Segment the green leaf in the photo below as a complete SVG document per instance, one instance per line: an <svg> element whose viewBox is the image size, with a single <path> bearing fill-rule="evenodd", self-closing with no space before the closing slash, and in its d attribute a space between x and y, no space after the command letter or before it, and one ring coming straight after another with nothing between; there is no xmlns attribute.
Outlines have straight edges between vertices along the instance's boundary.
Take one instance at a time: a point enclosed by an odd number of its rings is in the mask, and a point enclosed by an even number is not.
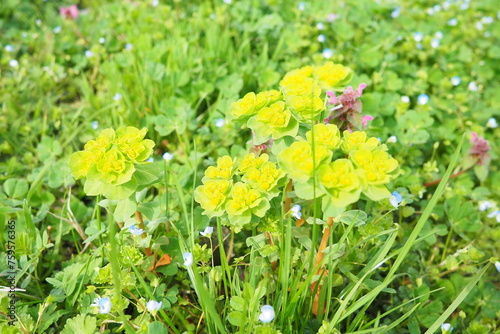
<svg viewBox="0 0 500 334"><path fill-rule="evenodd" d="M234 311L230 313L229 314L227 318L230 323L235 326L239 326L238 327L245 323L247 321L246 317L243 313L235 311Z"/></svg>
<svg viewBox="0 0 500 334"><path fill-rule="evenodd" d="M114 220L118 222L123 222L129 218L130 218L133 213L137 210L137 203L130 197L127 198L119 201L113 213Z"/></svg>
<svg viewBox="0 0 500 334"><path fill-rule="evenodd" d="M74 333L83 334L92 334L95 332L97 324L96 318L89 316L80 314L73 318L67 320L64 328L60 334L76 334Z"/></svg>
<svg viewBox="0 0 500 334"><path fill-rule="evenodd" d="M25 196L28 192L29 188L29 185L27 181L23 179L9 179L3 184L3 189L7 196L11 198L21 199L25 197Z"/></svg>
<svg viewBox="0 0 500 334"><path fill-rule="evenodd" d="M246 306L247 304L244 298L237 296L233 296L230 301L230 304L232 308L236 311L240 311L242 312L246 310Z"/></svg>
<svg viewBox="0 0 500 334"><path fill-rule="evenodd" d="M147 164L139 165L135 165L135 169L134 175L139 185L145 186L150 185L157 182L160 177L160 170L158 164L149 163Z"/></svg>
<svg viewBox="0 0 500 334"><path fill-rule="evenodd" d="M148 334L164 334L168 332L167 328L160 322L158 321L154 321L156 322L149 323L148 326Z"/></svg>

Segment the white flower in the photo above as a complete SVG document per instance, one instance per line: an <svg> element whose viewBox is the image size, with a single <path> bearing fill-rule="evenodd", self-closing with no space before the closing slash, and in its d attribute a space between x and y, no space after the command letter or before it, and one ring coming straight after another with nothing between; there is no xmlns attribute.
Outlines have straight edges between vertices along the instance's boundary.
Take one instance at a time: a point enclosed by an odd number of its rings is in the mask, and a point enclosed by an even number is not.
<svg viewBox="0 0 500 334"><path fill-rule="evenodd" d="M117 102L122 99L122 94L120 93L116 93L113 98L113 100Z"/></svg>
<svg viewBox="0 0 500 334"><path fill-rule="evenodd" d="M454 86L458 86L461 82L461 78L459 76L455 76L451 78L451 82Z"/></svg>
<svg viewBox="0 0 500 334"><path fill-rule="evenodd" d="M210 237L213 232L214 228L210 226L207 226L204 231L202 231L201 230L200 235L206 237Z"/></svg>
<svg viewBox="0 0 500 334"><path fill-rule="evenodd" d="M441 10L441 6L438 4L433 7L433 8L435 12L439 12Z"/></svg>
<svg viewBox="0 0 500 334"><path fill-rule="evenodd" d="M222 118L220 118L216 120L215 125L216 127L220 128L224 126L225 124L225 120Z"/></svg>
<svg viewBox="0 0 500 334"><path fill-rule="evenodd" d="M479 204L479 210L484 212L485 211L489 210L489 209L494 207L496 205L492 202L487 200L483 201L480 201Z"/></svg>
<svg viewBox="0 0 500 334"><path fill-rule="evenodd" d="M387 140L387 142L392 143L396 143L397 141L397 137L393 135L394 136L390 136Z"/></svg>
<svg viewBox="0 0 500 334"><path fill-rule="evenodd" d="M479 21L480 22L476 22L476 28L479 30L483 30L484 26L483 28L483 23Z"/></svg>
<svg viewBox="0 0 500 334"><path fill-rule="evenodd" d="M150 312L154 312L158 311L161 307L162 305L162 301L158 302L154 300L151 300L147 302L146 307L149 313Z"/></svg>
<svg viewBox="0 0 500 334"><path fill-rule="evenodd" d="M324 24L322 22L318 22L316 26L318 30L324 30Z"/></svg>
<svg viewBox="0 0 500 334"><path fill-rule="evenodd" d="M37 25L41 25L42 21L40 19L36 19L35 22Z"/></svg>
<svg viewBox="0 0 500 334"><path fill-rule="evenodd" d="M137 228L135 225L131 225L130 227L129 225L129 232L134 235L140 235L144 233L145 231L142 229Z"/></svg>
<svg viewBox="0 0 500 334"><path fill-rule="evenodd" d="M14 51L14 47L12 45L7 44L4 48L6 52L10 52Z"/></svg>
<svg viewBox="0 0 500 334"><path fill-rule="evenodd" d="M183 253L184 266L189 267L193 264L193 257L192 253L188 252L184 252L186 253Z"/></svg>
<svg viewBox="0 0 500 334"><path fill-rule="evenodd" d="M133 49L133 44L129 43L128 42L125 46L125 49L129 51Z"/></svg>
<svg viewBox="0 0 500 334"><path fill-rule="evenodd" d="M453 329L454 328L450 325L452 324L447 323L443 323L441 326L442 331L447 332L451 332Z"/></svg>
<svg viewBox="0 0 500 334"><path fill-rule="evenodd" d="M396 191L394 191L391 195L389 199L390 204L391 204L393 207L398 208L400 203L401 203L403 199L401 195Z"/></svg>
<svg viewBox="0 0 500 334"><path fill-rule="evenodd" d="M151 3L152 7L157 7L159 4L159 0L153 0Z"/></svg>
<svg viewBox="0 0 500 334"><path fill-rule="evenodd" d="M431 45L433 48L437 48L440 44L440 43L439 39L435 38L431 40Z"/></svg>
<svg viewBox="0 0 500 334"><path fill-rule="evenodd" d="M498 260L496 263L495 261L495 266L497 271L500 272L500 263Z"/></svg>
<svg viewBox="0 0 500 334"><path fill-rule="evenodd" d="M297 219L301 219L302 218L301 207L300 205L296 204L294 205L293 205L290 211L292 212L292 216Z"/></svg>
<svg viewBox="0 0 500 334"><path fill-rule="evenodd" d="M413 37L416 42L418 42L422 41L423 37L423 34L419 32L415 32L417 33L414 33Z"/></svg>
<svg viewBox="0 0 500 334"><path fill-rule="evenodd" d="M421 44L420 42L416 44L416 48L420 50L422 49L422 42Z"/></svg>
<svg viewBox="0 0 500 334"><path fill-rule="evenodd" d="M391 17L393 18L395 18L399 17L401 12L400 7L395 8L391 13Z"/></svg>
<svg viewBox="0 0 500 334"><path fill-rule="evenodd" d="M401 99L402 102L405 103L410 103L410 98L407 96L402 96Z"/></svg>
<svg viewBox="0 0 500 334"><path fill-rule="evenodd" d="M110 312L112 305L112 304L109 298L108 297L100 298L102 297L98 297L94 299L94 303L89 306L99 307L100 308L99 311L101 314L106 314Z"/></svg>
<svg viewBox="0 0 500 334"><path fill-rule="evenodd" d="M435 37L438 39L442 39L444 36L442 32L440 31L439 31L435 33Z"/></svg>
<svg viewBox="0 0 500 334"><path fill-rule="evenodd" d="M450 7L450 3L447 1L446 1L442 3L442 6L445 11L449 9Z"/></svg>
<svg viewBox="0 0 500 334"><path fill-rule="evenodd" d="M429 101L429 96L426 94L420 94L418 97L418 103L422 105L424 105L428 103Z"/></svg>
<svg viewBox="0 0 500 334"><path fill-rule="evenodd" d="M432 8L428 8L427 10L427 14L431 16L434 15L434 9Z"/></svg>
<svg viewBox="0 0 500 334"><path fill-rule="evenodd" d="M56 26L53 30L54 33L57 34L61 32L62 28L61 26Z"/></svg>
<svg viewBox="0 0 500 334"><path fill-rule="evenodd" d="M223 0L223 2L227 4L231 4L232 2L232 0Z"/></svg>
<svg viewBox="0 0 500 334"><path fill-rule="evenodd" d="M170 152L165 152L162 157L163 157L164 160L169 161L173 159L173 154L169 153Z"/></svg>
<svg viewBox="0 0 500 334"><path fill-rule="evenodd" d="M450 26L456 26L458 24L458 20L457 18L453 18L451 19L446 23Z"/></svg>
<svg viewBox="0 0 500 334"><path fill-rule="evenodd" d="M487 127L492 128L497 128L498 126L497 120L494 118L489 118L486 124Z"/></svg>
<svg viewBox="0 0 500 334"><path fill-rule="evenodd" d="M154 158L152 157L151 157L146 160L146 161L151 163L154 162Z"/></svg>
<svg viewBox="0 0 500 334"><path fill-rule="evenodd" d="M269 305L265 305L261 307L261 313L260 313L258 318L261 322L265 323L269 323L270 322L274 319L275 315L275 313L273 307Z"/></svg>
<svg viewBox="0 0 500 334"><path fill-rule="evenodd" d="M321 34L317 37L317 40L322 43L326 41L326 39L325 35Z"/></svg>
<svg viewBox="0 0 500 334"><path fill-rule="evenodd" d="M323 50L322 55L327 59L331 58L333 56L333 52L332 50L327 48Z"/></svg>
<svg viewBox="0 0 500 334"><path fill-rule="evenodd" d="M9 65L12 67L18 67L18 61L15 59L13 59L9 61Z"/></svg>
<svg viewBox="0 0 500 334"><path fill-rule="evenodd" d="M303 11L305 8L305 4L304 2L300 2L298 5L298 9L301 11Z"/></svg>
<svg viewBox="0 0 500 334"><path fill-rule="evenodd" d="M462 4L461 4L460 8L463 10L465 10L469 8L469 3L465 2Z"/></svg>
<svg viewBox="0 0 500 334"><path fill-rule="evenodd" d="M477 91L478 89L478 87L476 83L472 81L472 82L469 83L468 88L471 91Z"/></svg>
<svg viewBox="0 0 500 334"><path fill-rule="evenodd" d="M94 53L92 51L88 50L85 51L85 56L88 58L90 58L94 56Z"/></svg>
<svg viewBox="0 0 500 334"><path fill-rule="evenodd" d="M91 124L91 128L95 130L98 129L99 125L99 122L95 120L96 121L92 121Z"/></svg>
<svg viewBox="0 0 500 334"><path fill-rule="evenodd" d="M104 44L106 41L104 37L100 37L99 39L99 43L102 44Z"/></svg>

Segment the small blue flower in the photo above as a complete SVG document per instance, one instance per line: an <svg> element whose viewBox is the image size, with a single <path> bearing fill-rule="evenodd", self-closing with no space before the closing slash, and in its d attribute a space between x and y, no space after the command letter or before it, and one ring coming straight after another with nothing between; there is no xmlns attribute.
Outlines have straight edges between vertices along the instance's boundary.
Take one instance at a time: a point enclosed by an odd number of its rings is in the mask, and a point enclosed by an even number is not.
<svg viewBox="0 0 500 334"><path fill-rule="evenodd" d="M153 0L151 3L152 7L157 7L159 4L159 0Z"/></svg>
<svg viewBox="0 0 500 334"><path fill-rule="evenodd" d="M99 125L99 122L96 120L95 120L91 122L91 128L95 130L98 129Z"/></svg>
<svg viewBox="0 0 500 334"><path fill-rule="evenodd" d="M154 300L151 300L147 302L146 307L149 313L150 312L156 312L161 308L162 304L162 301L158 302Z"/></svg>
<svg viewBox="0 0 500 334"><path fill-rule="evenodd" d="M497 271L500 272L500 262L496 261L498 262L495 262L495 266Z"/></svg>
<svg viewBox="0 0 500 334"><path fill-rule="evenodd" d="M56 26L53 30L54 33L56 34L60 33L62 29L61 26Z"/></svg>
<svg viewBox="0 0 500 334"><path fill-rule="evenodd" d="M104 37L100 37L99 39L99 43L102 44L104 44L106 41Z"/></svg>
<svg viewBox="0 0 500 334"><path fill-rule="evenodd" d="M468 88L470 91L474 91L474 92L478 90L478 87L476 83L474 82L470 82L468 86Z"/></svg>
<svg viewBox="0 0 500 334"><path fill-rule="evenodd" d="M304 2L300 2L298 5L298 9L301 11L303 11L305 8L305 4Z"/></svg>
<svg viewBox="0 0 500 334"><path fill-rule="evenodd" d="M429 101L429 96L426 94L420 94L418 97L418 103L422 105L424 105L428 103Z"/></svg>
<svg viewBox="0 0 500 334"><path fill-rule="evenodd" d="M88 58L90 58L94 56L94 53L92 51L88 50L85 51L85 56Z"/></svg>
<svg viewBox="0 0 500 334"><path fill-rule="evenodd" d="M458 24L458 20L457 18L453 18L451 19L446 23L450 26L456 26Z"/></svg>
<svg viewBox="0 0 500 334"><path fill-rule="evenodd" d="M442 333L451 333L451 332L453 329L454 328L450 325L452 324L447 323L443 323L441 326Z"/></svg>
<svg viewBox="0 0 500 334"><path fill-rule="evenodd" d="M133 49L133 44L129 43L128 42L125 46L125 48L128 52L129 51Z"/></svg>
<svg viewBox="0 0 500 334"><path fill-rule="evenodd" d="M147 162L152 162L150 163L154 162L154 158L152 157L151 157L147 159Z"/></svg>
<svg viewBox="0 0 500 334"><path fill-rule="evenodd" d="M440 44L440 43L439 39L435 38L431 40L431 45L433 48L437 48Z"/></svg>
<svg viewBox="0 0 500 334"><path fill-rule="evenodd" d="M324 24L322 22L318 22L316 26L318 30L324 30Z"/></svg>
<svg viewBox="0 0 500 334"><path fill-rule="evenodd" d="M113 100L117 102L121 100L122 98L122 94L120 93L116 93L113 98Z"/></svg>
<svg viewBox="0 0 500 334"><path fill-rule="evenodd" d="M294 205L293 205L290 211L292 212L292 216L297 219L301 219L302 218L301 207L300 205L296 204Z"/></svg>
<svg viewBox="0 0 500 334"><path fill-rule="evenodd" d="M461 78L459 76L455 76L451 78L451 82L454 86L458 86L461 82Z"/></svg>
<svg viewBox="0 0 500 334"><path fill-rule="evenodd" d="M18 67L19 64L17 60L15 59L13 59L9 61L9 64L10 66L16 68L14 67Z"/></svg>
<svg viewBox="0 0 500 334"><path fill-rule="evenodd" d="M14 51L14 47L12 45L7 44L4 48L6 52L10 52Z"/></svg>
<svg viewBox="0 0 500 334"><path fill-rule="evenodd" d="M265 305L261 307L261 312L258 318L261 322L265 323L269 323L270 322L274 319L275 315L275 313L273 307L269 305Z"/></svg>
<svg viewBox="0 0 500 334"><path fill-rule="evenodd" d="M98 298L94 299L94 303L89 306L99 307L99 312L102 314L106 314L110 312L112 305L112 304L109 298L107 297L102 298L100 297L96 297Z"/></svg>
<svg viewBox="0 0 500 334"><path fill-rule="evenodd" d="M320 43L324 43L326 40L326 38L324 34L320 34L317 38L317 39Z"/></svg>
<svg viewBox="0 0 500 334"><path fill-rule="evenodd" d="M188 252L184 252L186 253L183 253L184 266L189 267L193 264L193 257L192 253Z"/></svg>
<svg viewBox="0 0 500 334"><path fill-rule="evenodd" d="M480 201L479 204L479 210L483 212L489 210L489 209L494 207L496 205L492 202L487 200L483 201Z"/></svg>
<svg viewBox="0 0 500 334"><path fill-rule="evenodd" d="M402 96L401 99L402 102L405 103L410 103L410 98L407 96Z"/></svg>
<svg viewBox="0 0 500 334"><path fill-rule="evenodd" d="M145 231L142 229L137 228L135 225L131 225L130 227L129 225L129 232L134 235L142 235Z"/></svg>
<svg viewBox="0 0 500 334"><path fill-rule="evenodd" d="M224 126L225 124L225 120L222 118L220 118L216 120L215 125L216 127L220 128Z"/></svg>
<svg viewBox="0 0 500 334"><path fill-rule="evenodd" d="M490 212L487 217L490 218L496 217L495 218L498 223L500 223L500 210L497 210Z"/></svg>
<svg viewBox="0 0 500 334"><path fill-rule="evenodd" d="M389 143L396 143L397 141L397 137L395 135L393 135L391 136L387 139L388 144Z"/></svg>
<svg viewBox="0 0 500 334"><path fill-rule="evenodd" d="M401 203L403 199L401 195L396 191L394 191L391 195L389 199L390 204L391 204L393 207L398 208L400 203Z"/></svg>
<svg viewBox="0 0 500 334"><path fill-rule="evenodd" d="M394 18L396 18L400 16L401 12L400 7L396 7L391 13L391 17Z"/></svg>
<svg viewBox="0 0 500 334"><path fill-rule="evenodd" d="M200 235L206 237L210 237L213 232L214 228L210 226L207 226L204 231L202 231L201 230Z"/></svg>
<svg viewBox="0 0 500 334"><path fill-rule="evenodd" d="M438 39L442 39L444 36L444 34L440 31L439 31L435 33L435 37Z"/></svg>
<svg viewBox="0 0 500 334"><path fill-rule="evenodd" d="M170 152L165 152L162 157L163 157L164 160L169 161L173 159L173 154L169 153Z"/></svg>
<svg viewBox="0 0 500 334"><path fill-rule="evenodd" d="M494 118L489 118L486 124L486 127L492 128L496 128L498 127L498 123L496 119Z"/></svg>
<svg viewBox="0 0 500 334"><path fill-rule="evenodd" d="M327 48L323 50L322 55L327 59L331 58L333 55L333 51L330 49Z"/></svg>
<svg viewBox="0 0 500 334"><path fill-rule="evenodd" d="M415 42L419 42L422 41L423 37L423 34L421 32L418 32L414 33L413 37L415 41Z"/></svg>

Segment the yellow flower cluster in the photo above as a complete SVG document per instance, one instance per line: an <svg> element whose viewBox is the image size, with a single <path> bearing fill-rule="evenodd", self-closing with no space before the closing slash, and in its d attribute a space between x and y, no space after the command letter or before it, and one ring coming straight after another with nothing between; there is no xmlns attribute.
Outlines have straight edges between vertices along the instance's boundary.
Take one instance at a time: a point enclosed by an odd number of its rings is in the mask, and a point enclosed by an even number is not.
<svg viewBox="0 0 500 334"><path fill-rule="evenodd" d="M210 217L218 217L227 213L230 224L236 229L241 229L243 225L249 223L253 216L262 217L269 208L269 201L279 193L277 189L285 173L272 162L268 161L269 157L266 153L256 157L254 153L249 153L239 161L228 156L224 156L218 159L217 166L208 167L202 180L203 184L195 189L194 197L204 210L204 214ZM233 183L233 178L239 176L242 182Z"/></svg>
<svg viewBox="0 0 500 334"><path fill-rule="evenodd" d="M232 103L230 109L230 114L236 119L240 119L245 121L256 114L259 110L276 102L282 100L282 95L279 91L275 90L268 91L262 92L256 95L256 94L252 92L248 93L242 98L237 101Z"/></svg>

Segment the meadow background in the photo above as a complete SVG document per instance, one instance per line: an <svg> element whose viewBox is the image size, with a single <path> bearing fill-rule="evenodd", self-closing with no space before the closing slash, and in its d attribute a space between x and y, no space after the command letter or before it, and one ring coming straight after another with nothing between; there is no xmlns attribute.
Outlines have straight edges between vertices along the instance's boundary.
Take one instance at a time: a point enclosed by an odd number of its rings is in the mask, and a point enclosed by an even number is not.
<svg viewBox="0 0 500 334"><path fill-rule="evenodd" d="M17 300L15 326L9 326L9 289L0 291L0 326L2 333L248 333L393 333L450 332L440 324L450 323L455 333L500 333L500 253L500 172L498 167L500 106L500 6L496 0L458 1L271 1L245 0L221 1L79 1L77 12L59 10L75 4L67 1L39 1L1 0L0 11L0 217L2 251L0 285L8 287L9 221L14 220ZM295 227L290 217L273 217L276 237L284 243L266 244L266 234L255 227L236 233L219 220L209 220L193 198L193 189L200 184L203 172L225 154L240 158L252 147L250 131L231 119L230 105L248 93L276 89L286 72L308 65L322 65L329 60L349 67L355 72L350 85L368 84L361 99L364 113L374 117L365 131L388 145L389 152L399 163L402 173L388 188L402 194L402 204L394 211L388 200L377 202L362 200L357 207L367 214L341 223L330 239L328 284L320 299L330 306L313 314L315 291L308 288L315 270L306 266L320 241L319 229L312 235L303 227ZM137 195L137 207L122 220L127 227L135 220L134 211L140 212L148 232L145 238L131 235L127 228L117 231L107 201L84 194L82 182L73 178L68 164L70 155L107 128L122 126L147 127L147 137L155 142L153 160L160 172L159 181ZM483 165L470 160L474 134L490 142ZM108 296L113 306L107 313L92 305L96 297ZM274 321L259 321L263 304L274 305ZM194 255L193 269L186 270L183 246ZM303 204L303 216L314 216L314 205ZM384 264L367 272L383 250ZM437 185L451 163L450 182ZM149 300L162 301L161 310L145 307ZM217 228L208 238L198 234L210 225Z"/></svg>

